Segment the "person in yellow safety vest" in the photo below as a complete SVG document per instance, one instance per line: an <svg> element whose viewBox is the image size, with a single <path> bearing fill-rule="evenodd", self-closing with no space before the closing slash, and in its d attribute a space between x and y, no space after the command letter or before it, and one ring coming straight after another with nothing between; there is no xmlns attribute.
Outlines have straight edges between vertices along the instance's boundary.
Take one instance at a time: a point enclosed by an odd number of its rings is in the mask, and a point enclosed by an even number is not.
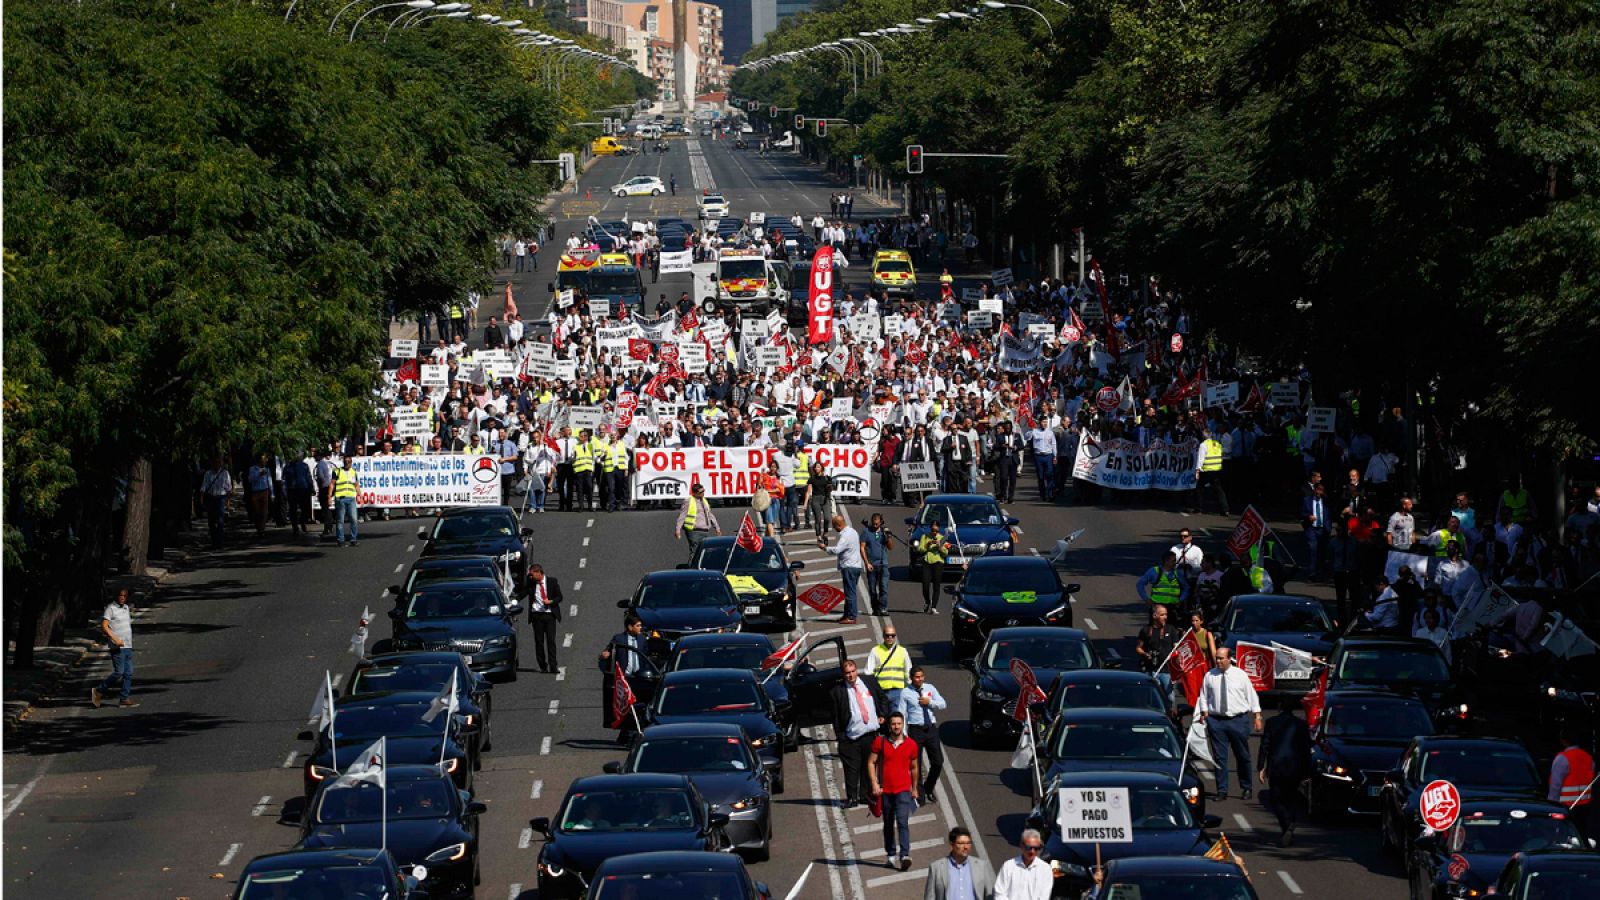
<svg viewBox="0 0 1600 900"><path fill-rule="evenodd" d="M572 466L574 476L576 480L575 503L577 509L595 509L594 499L595 477L595 458L591 449L592 432L588 429L580 430L578 443L575 449Z"/></svg>
<svg viewBox="0 0 1600 900"><path fill-rule="evenodd" d="M1141 599L1149 603L1167 606L1172 613L1177 613L1188 596L1189 586L1177 570L1175 553L1168 551L1159 565L1151 568L1136 582L1136 590Z"/></svg>
<svg viewBox="0 0 1600 900"><path fill-rule="evenodd" d="M610 450L612 442L602 433L597 435L588 443L589 450L594 460L597 494L596 509L605 508L610 498L612 465ZM602 425L602 432L606 429Z"/></svg>
<svg viewBox="0 0 1600 900"><path fill-rule="evenodd" d="M936 521L929 521L929 531L916 541L913 552L920 565L920 571L925 613L937 615L939 592L948 555L953 545L940 533L940 524Z"/></svg>
<svg viewBox="0 0 1600 900"><path fill-rule="evenodd" d="M359 475L353 468L353 458L349 455L343 455L342 467L334 472L333 494L336 514L336 536L340 547L346 546L345 523L349 524L349 545L354 546L358 543L357 520L357 500L360 489Z"/></svg>
<svg viewBox="0 0 1600 900"><path fill-rule="evenodd" d="M714 533L721 536L722 531L704 495L704 485L696 482L691 489L691 495L685 499L679 510L675 526L675 536L686 540L689 546L689 556L691 560L708 535Z"/></svg>
<svg viewBox="0 0 1600 900"><path fill-rule="evenodd" d="M807 507L801 500L806 494L806 488L810 481L810 454L803 449L794 455L793 486L795 514L795 527L809 527L809 513Z"/></svg>
<svg viewBox="0 0 1600 900"><path fill-rule="evenodd" d="M466 331L465 314L461 304L457 302L451 304L449 314L450 318L451 338L465 338Z"/></svg>
<svg viewBox="0 0 1600 900"><path fill-rule="evenodd" d="M911 664L908 651L897 642L897 633L893 624L886 624L883 631L883 642L872 648L868 656L865 674L875 677L879 688L886 692L894 692L904 688L910 677Z"/></svg>
<svg viewBox="0 0 1600 900"><path fill-rule="evenodd" d="M628 483L629 461L628 448L620 437L610 443L606 469L606 476L610 483L608 500L606 508L608 512L613 512L620 508L625 508L629 500L628 491Z"/></svg>
<svg viewBox="0 0 1600 900"><path fill-rule="evenodd" d="M1219 509L1224 517L1230 516L1229 503L1223 487L1222 474L1224 459L1224 450L1221 443L1210 430L1206 430L1196 455L1196 485L1191 512L1200 513L1203 508L1205 492L1209 489L1215 493Z"/></svg>
<svg viewBox="0 0 1600 900"><path fill-rule="evenodd" d="M1531 496L1519 477L1513 481L1512 486L1502 491L1496 516L1498 520L1499 511L1508 510L1512 513L1512 522L1526 526L1530 525L1536 516Z"/></svg>
<svg viewBox="0 0 1600 900"><path fill-rule="evenodd" d="M1463 552L1467 546L1466 536L1462 533L1460 520L1453 516L1448 520L1446 527L1435 532L1423 541L1418 543L1428 543L1434 545L1434 555L1442 560L1448 556L1448 549L1451 542L1458 542Z"/></svg>
<svg viewBox="0 0 1600 900"><path fill-rule="evenodd" d="M1560 739L1565 749L1554 757L1551 766L1547 797L1548 801L1560 803L1572 811L1573 820L1585 837L1589 834L1587 818L1595 806L1593 802L1596 789L1596 771L1593 757L1581 747L1579 728L1571 722L1564 722L1560 730Z"/></svg>

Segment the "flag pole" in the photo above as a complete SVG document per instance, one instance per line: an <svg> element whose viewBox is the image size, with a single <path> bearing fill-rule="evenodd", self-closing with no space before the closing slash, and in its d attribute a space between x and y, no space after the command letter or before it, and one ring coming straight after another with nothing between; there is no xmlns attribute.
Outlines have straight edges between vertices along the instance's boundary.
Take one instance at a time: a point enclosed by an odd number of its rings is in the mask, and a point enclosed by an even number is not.
<svg viewBox="0 0 1600 900"><path fill-rule="evenodd" d="M1031 717L1031 701L1027 706L1025 713L1025 726L1029 740L1030 755L1032 764L1031 768L1037 790L1042 803L1043 798L1043 789L1042 774L1039 768L1039 762L1037 750L1037 743L1032 732Z"/></svg>
<svg viewBox="0 0 1600 900"><path fill-rule="evenodd" d="M387 820L387 810L386 793L387 775L386 771L387 765L387 735L380 737L380 795L381 817L380 849L386 850Z"/></svg>
<svg viewBox="0 0 1600 900"><path fill-rule="evenodd" d="M965 551L960 538L958 526L954 518L952 509L946 507L947 516L951 525L956 544L956 548L960 555L964 555Z"/></svg>
<svg viewBox="0 0 1600 900"><path fill-rule="evenodd" d="M1194 631L1192 625L1184 634L1174 646L1162 663L1154 669L1154 673L1159 674L1165 667L1175 653L1178 646L1182 644Z"/></svg>
<svg viewBox="0 0 1600 900"><path fill-rule="evenodd" d="M449 689L449 698L446 704L444 725L442 730L440 756L438 765L442 768L448 741L450 723L454 711L458 670L453 669Z"/></svg>
<svg viewBox="0 0 1600 900"><path fill-rule="evenodd" d="M334 772L338 773L335 719L335 710L330 673L325 668L325 682L326 700L328 708L328 727L331 763L331 767Z"/></svg>

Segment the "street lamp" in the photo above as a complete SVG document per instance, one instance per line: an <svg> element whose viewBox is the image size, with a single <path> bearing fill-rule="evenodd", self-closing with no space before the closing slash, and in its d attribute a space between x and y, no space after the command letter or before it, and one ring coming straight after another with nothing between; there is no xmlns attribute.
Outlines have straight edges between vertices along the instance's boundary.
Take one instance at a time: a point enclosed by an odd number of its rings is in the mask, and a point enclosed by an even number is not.
<svg viewBox="0 0 1600 900"><path fill-rule="evenodd" d="M1014 8L1030 11L1039 17L1044 23L1051 36L1052 43L1054 41L1054 32L1049 20L1038 10L1030 6L1020 4L999 2L1001 0L983 0L983 6L992 9Z"/></svg>
<svg viewBox="0 0 1600 900"><path fill-rule="evenodd" d="M364 19L381 10L389 8L406 7L413 9L432 9L436 4L431 0L401 0L401 2L380 4L364 13L353 24L347 43L353 41L357 30Z"/></svg>

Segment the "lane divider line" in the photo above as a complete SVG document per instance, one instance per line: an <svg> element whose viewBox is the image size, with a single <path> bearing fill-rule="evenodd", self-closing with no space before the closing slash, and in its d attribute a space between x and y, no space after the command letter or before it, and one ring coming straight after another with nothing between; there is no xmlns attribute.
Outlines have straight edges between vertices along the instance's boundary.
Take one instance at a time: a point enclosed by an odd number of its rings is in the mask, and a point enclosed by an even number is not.
<svg viewBox="0 0 1600 900"><path fill-rule="evenodd" d="M1242 814L1234 813L1233 818L1243 832L1249 833L1253 833L1255 829Z"/></svg>
<svg viewBox="0 0 1600 900"><path fill-rule="evenodd" d="M524 827L520 833L518 841L518 849L528 849L532 841L533 831L531 827Z"/></svg>
<svg viewBox="0 0 1600 900"><path fill-rule="evenodd" d="M578 562L578 568L586 568L587 564L587 558L581 558Z"/></svg>
<svg viewBox="0 0 1600 900"><path fill-rule="evenodd" d="M573 636L571 632L564 635L562 647L565 648L569 648L572 646Z"/></svg>
<svg viewBox="0 0 1600 900"><path fill-rule="evenodd" d="M218 863L218 867L224 867L230 864L240 850L242 845L236 842L231 844Z"/></svg>
<svg viewBox="0 0 1600 900"><path fill-rule="evenodd" d="M814 744L806 743L803 747L803 755L812 798L824 798L823 780L819 773L818 753ZM825 860L837 859L830 833L829 813L826 808L829 803L819 802L813 805ZM844 897L843 881L839 866L828 864L827 869L832 890L829 897ZM823 763L820 770L827 775L826 785L828 798L835 806L840 800L836 782L832 779L831 766ZM812 738L816 737L816 728L805 730Z"/></svg>
<svg viewBox="0 0 1600 900"><path fill-rule="evenodd" d="M406 553L414 552L416 546L414 543L408 545Z"/></svg>
<svg viewBox="0 0 1600 900"><path fill-rule="evenodd" d="M1301 888L1289 874L1287 871L1279 870L1276 872L1285 885L1293 894L1300 895L1304 893Z"/></svg>
<svg viewBox="0 0 1600 900"><path fill-rule="evenodd" d="M575 603L570 605L569 612L570 616L575 617L578 615L578 607Z"/></svg>
<svg viewBox="0 0 1600 900"><path fill-rule="evenodd" d="M532 783L530 795L530 800L537 800L541 798L544 783L542 779L536 780Z"/></svg>
<svg viewBox="0 0 1600 900"><path fill-rule="evenodd" d="M508 900L518 900L522 892L522 883L512 883L509 887Z"/></svg>
<svg viewBox="0 0 1600 900"><path fill-rule="evenodd" d="M270 803L271 799L270 795L261 797L257 804L251 809L251 817L259 817L263 815Z"/></svg>
<svg viewBox="0 0 1600 900"><path fill-rule="evenodd" d="M1095 631L1099 630L1099 627L1092 618L1084 617L1083 621L1088 630Z"/></svg>
<svg viewBox="0 0 1600 900"><path fill-rule="evenodd" d="M552 699L549 703L547 714L556 715L559 709L559 699Z"/></svg>
<svg viewBox="0 0 1600 900"><path fill-rule="evenodd" d="M291 751L285 759L280 768L290 769L294 766L296 758L300 755L300 751Z"/></svg>
<svg viewBox="0 0 1600 900"><path fill-rule="evenodd" d="M552 743L552 739L549 735L542 738L539 754L542 756L547 756L550 754Z"/></svg>
<svg viewBox="0 0 1600 900"><path fill-rule="evenodd" d="M559 682L566 680L567 670L566 666L559 666L558 669L555 680Z"/></svg>

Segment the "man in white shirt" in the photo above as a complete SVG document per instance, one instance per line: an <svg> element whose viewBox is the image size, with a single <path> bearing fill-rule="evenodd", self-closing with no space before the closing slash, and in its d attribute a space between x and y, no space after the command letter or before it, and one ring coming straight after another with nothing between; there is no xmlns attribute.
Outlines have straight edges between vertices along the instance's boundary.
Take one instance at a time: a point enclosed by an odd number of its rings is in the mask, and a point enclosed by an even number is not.
<svg viewBox="0 0 1600 900"><path fill-rule="evenodd" d="M994 891L994 900L1049 900L1053 890L1054 876L1051 866L1041 858L1044 841L1039 831L1029 827L1022 832L1020 854L1008 860L1002 865L995 882Z"/></svg>
<svg viewBox="0 0 1600 900"><path fill-rule="evenodd" d="M1386 529L1386 538L1390 546L1396 550L1408 550L1414 541L1415 529L1415 522L1412 514L1413 502L1409 496L1402 496L1400 503L1400 509L1389 517Z"/></svg>
<svg viewBox="0 0 1600 900"><path fill-rule="evenodd" d="M1217 764L1215 799L1226 799L1228 792L1228 751L1233 750L1242 790L1242 798L1248 800L1252 794L1248 739L1251 723L1256 732L1262 729L1262 717L1259 699L1249 676L1232 665L1231 650L1225 647L1216 647L1216 666L1204 676L1195 712L1196 718L1204 722L1212 755ZM1248 722L1244 717L1248 714L1253 718Z"/></svg>
<svg viewBox="0 0 1600 900"><path fill-rule="evenodd" d="M121 588L114 601L105 607L100 624L101 630L111 646L110 653L113 666L112 672L91 689L91 702L96 709L101 706L104 693L119 688L119 706L125 708L138 707L139 703L130 699L133 671L133 650L131 624L131 609L128 605L130 593L128 588Z"/></svg>
<svg viewBox="0 0 1600 900"><path fill-rule="evenodd" d="M1179 543L1172 546L1169 550L1176 558L1176 568L1192 585L1200 574L1205 555L1202 549L1194 543L1191 531L1183 528L1179 535Z"/></svg>
<svg viewBox="0 0 1600 900"><path fill-rule="evenodd" d="M1040 498L1046 502L1054 501L1055 466L1055 460L1057 449L1055 434L1049 427L1036 427L1028 432L1025 436L1033 451Z"/></svg>

